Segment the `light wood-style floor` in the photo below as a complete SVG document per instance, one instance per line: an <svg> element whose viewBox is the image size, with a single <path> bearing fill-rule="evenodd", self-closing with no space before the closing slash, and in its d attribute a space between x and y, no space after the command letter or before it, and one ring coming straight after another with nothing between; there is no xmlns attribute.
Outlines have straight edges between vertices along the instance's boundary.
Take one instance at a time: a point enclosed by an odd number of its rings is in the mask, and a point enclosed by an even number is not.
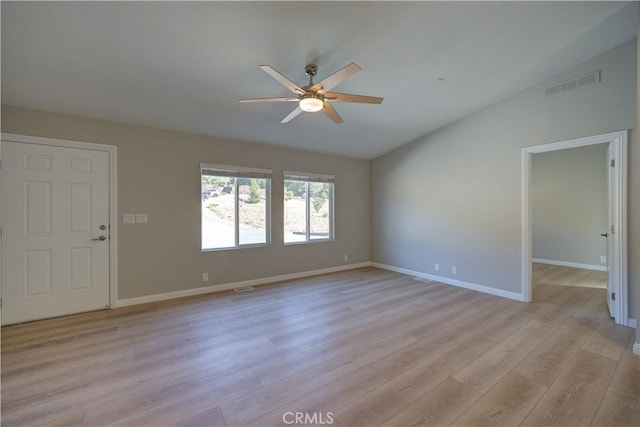
<svg viewBox="0 0 640 427"><path fill-rule="evenodd" d="M603 271L591 270L545 264L537 263L532 263L533 283L534 287L545 284L560 286L571 286L607 289L607 272Z"/></svg>
<svg viewBox="0 0 640 427"><path fill-rule="evenodd" d="M258 426L294 425L293 412L306 412L316 423L335 426L482 425L534 425L595 426L636 425L640 417L640 358L631 353L633 329L615 325L607 316L603 289L560 286L540 283L534 288L535 302L526 304L372 268L367 268L266 286L246 294L225 293L10 326L2 329L2 425L93 426L105 425Z"/></svg>

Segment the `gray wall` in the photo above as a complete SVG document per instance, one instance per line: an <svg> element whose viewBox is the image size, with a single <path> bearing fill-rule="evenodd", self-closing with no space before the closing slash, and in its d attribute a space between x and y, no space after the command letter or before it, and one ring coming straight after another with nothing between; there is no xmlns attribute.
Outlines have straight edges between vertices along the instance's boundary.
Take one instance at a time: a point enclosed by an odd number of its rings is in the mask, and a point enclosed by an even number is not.
<svg viewBox="0 0 640 427"><path fill-rule="evenodd" d="M638 154L636 138L636 41L632 40L553 78L376 159L372 163L372 259L377 262L433 274L518 293L521 287L521 148L630 128L629 233L629 285L630 316L636 313L638 265L637 237L638 229ZM602 82L546 98L543 91L551 85L598 69L602 69ZM434 263L440 263L440 273L434 271ZM457 266L457 276L451 273L451 265Z"/></svg>
<svg viewBox="0 0 640 427"><path fill-rule="evenodd" d="M532 155L532 183L531 190L532 212L532 250L533 258L582 264L599 267L606 267L606 263L600 263L600 256L607 256L607 241L599 234L606 232L608 223L607 154L608 144L597 145L536 154Z"/></svg>
<svg viewBox="0 0 640 427"><path fill-rule="evenodd" d="M252 143L216 139L208 137L7 106L2 106L2 132L116 145L118 149L119 270L119 298L129 298L324 268L345 265L343 258L347 253L351 264L370 260L370 187L370 162ZM200 166L201 162L272 169L274 174L272 182L272 243L271 247L201 253L200 248ZM308 171L335 175L335 241L291 246L283 246L283 202L282 170ZM149 213L149 223L133 225L122 224L122 213ZM209 283L201 282L201 272L209 272Z"/></svg>

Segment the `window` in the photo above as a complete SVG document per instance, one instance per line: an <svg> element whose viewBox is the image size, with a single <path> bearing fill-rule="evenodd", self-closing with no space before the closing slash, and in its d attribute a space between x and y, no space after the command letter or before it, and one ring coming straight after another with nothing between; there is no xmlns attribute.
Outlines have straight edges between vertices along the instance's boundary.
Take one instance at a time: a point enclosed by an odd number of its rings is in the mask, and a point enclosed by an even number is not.
<svg viewBox="0 0 640 427"><path fill-rule="evenodd" d="M334 182L334 176L285 171L284 176L284 244L329 240L333 240L334 236L333 225Z"/></svg>
<svg viewBox="0 0 640 427"><path fill-rule="evenodd" d="M252 169L217 165L201 164L201 184L202 214L201 243L203 251L258 246L267 246L270 242L270 194L271 170Z"/></svg>

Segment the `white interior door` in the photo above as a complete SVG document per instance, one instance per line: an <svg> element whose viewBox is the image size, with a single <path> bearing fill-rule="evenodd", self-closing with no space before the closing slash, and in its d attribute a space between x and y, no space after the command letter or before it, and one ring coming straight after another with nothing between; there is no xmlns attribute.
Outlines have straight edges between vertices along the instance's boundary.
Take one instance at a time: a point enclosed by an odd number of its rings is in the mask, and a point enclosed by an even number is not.
<svg viewBox="0 0 640 427"><path fill-rule="evenodd" d="M617 201L615 200L616 194L614 183L615 183L615 157L613 144L609 144L607 154L607 165L608 171L607 175L608 185L608 229L601 235L607 239L607 302L610 316L616 320L617 305L615 302L615 285L617 282L617 270L611 267L616 266L616 252L613 245L614 241L613 234L615 230L612 226L615 222Z"/></svg>
<svg viewBox="0 0 640 427"><path fill-rule="evenodd" d="M9 324L105 308L109 305L109 153L101 151L2 141L2 296L3 300L2 323Z"/></svg>

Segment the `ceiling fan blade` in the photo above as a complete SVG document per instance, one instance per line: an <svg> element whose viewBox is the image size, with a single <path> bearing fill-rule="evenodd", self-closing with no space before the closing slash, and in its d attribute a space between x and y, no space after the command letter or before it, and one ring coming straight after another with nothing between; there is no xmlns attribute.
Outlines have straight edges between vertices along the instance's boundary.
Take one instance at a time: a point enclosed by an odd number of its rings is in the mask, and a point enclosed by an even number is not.
<svg viewBox="0 0 640 427"><path fill-rule="evenodd" d="M341 93L330 92L325 94L325 100L328 100L332 102L341 102L358 103L377 104L381 104L384 98L378 97L360 95Z"/></svg>
<svg viewBox="0 0 640 427"><path fill-rule="evenodd" d="M303 112L298 106L295 110L294 110L287 116L280 122L282 123L287 123L297 116Z"/></svg>
<svg viewBox="0 0 640 427"><path fill-rule="evenodd" d="M362 69L356 63L351 63L338 71L327 77L320 82L315 84L308 89L312 92L315 92L319 94L323 94L353 75Z"/></svg>
<svg viewBox="0 0 640 427"><path fill-rule="evenodd" d="M272 97L268 98L260 98L244 99L240 99L239 102L244 103L249 103L270 102L287 102L296 101L300 100L296 97Z"/></svg>
<svg viewBox="0 0 640 427"><path fill-rule="evenodd" d="M283 85L293 93L298 94L303 94L307 93L302 89L293 82L268 65L260 65L259 68L261 69Z"/></svg>
<svg viewBox="0 0 640 427"><path fill-rule="evenodd" d="M337 112L333 107L328 101L324 101L323 107L322 111L333 121L337 124L343 123L343 120Z"/></svg>

